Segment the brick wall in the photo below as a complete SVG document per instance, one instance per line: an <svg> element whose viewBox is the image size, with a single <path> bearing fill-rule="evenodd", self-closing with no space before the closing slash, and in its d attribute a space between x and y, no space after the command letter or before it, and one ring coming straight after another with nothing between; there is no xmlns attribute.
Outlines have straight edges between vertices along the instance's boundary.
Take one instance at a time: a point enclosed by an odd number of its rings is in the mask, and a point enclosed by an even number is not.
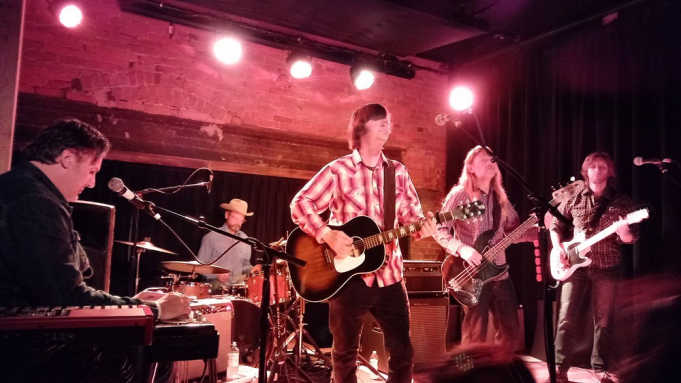
<svg viewBox="0 0 681 383"><path fill-rule="evenodd" d="M218 62L212 54L212 44L216 37L215 33L178 25L174 37L169 39L167 22L121 12L116 0L92 0L83 2L85 18L82 25L72 30L62 27L49 11L45 0L27 0L20 83L20 92L88 103L102 107L127 109L209 123L219 131L234 126L280 131L310 139L337 140L339 146L345 146L345 133L349 115L357 106L375 101L386 106L393 114L394 132L388 144L401 150L403 161L408 167L425 209L437 210L445 191L445 130L434 125L433 117L446 109L447 77L420 70L414 80L408 80L379 74L373 87L365 91L356 91L351 83L347 66L321 60L313 60L313 74L309 79L297 80L289 77L285 62L287 52L244 41L244 56L237 65L227 66ZM443 253L431 238L413 244L414 258L440 259ZM206 132L202 139L219 140L223 135L218 132ZM417 64L436 67L436 63L410 58ZM286 176L286 169L281 169L281 176ZM279 155L274 148L270 156Z"/></svg>

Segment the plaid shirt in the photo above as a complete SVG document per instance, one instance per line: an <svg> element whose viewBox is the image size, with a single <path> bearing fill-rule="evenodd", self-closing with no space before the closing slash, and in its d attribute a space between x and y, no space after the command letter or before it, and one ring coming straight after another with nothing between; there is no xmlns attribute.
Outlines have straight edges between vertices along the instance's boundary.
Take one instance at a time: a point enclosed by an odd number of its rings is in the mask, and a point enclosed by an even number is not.
<svg viewBox="0 0 681 383"><path fill-rule="evenodd" d="M588 188L572 197L558 210L573 223L575 232L585 232L588 238L598 233L632 211L632 202L629 197L616 192L612 187L608 186L600 197L596 198L592 191ZM619 246L622 242L618 234L614 233L592 246L590 251L587 255L594 262L588 267L594 267L600 269L606 269L619 265L621 261ZM569 238L570 235L563 226L555 217L552 222L551 229L561 234L561 238ZM602 215L596 224L589 225L601 204L607 204ZM634 238L632 243L638 239L638 225L631 225L630 230Z"/></svg>
<svg viewBox="0 0 681 383"><path fill-rule="evenodd" d="M488 230L494 229L494 193L485 194L481 192L479 201L483 203L486 207L484 215L481 216L481 221L463 221L457 220L448 222L439 226L435 238L438 243L445 249L447 253L458 257L457 251L461 245L465 245L472 246L479 235ZM519 217L513 206L510 206L505 224L496 233L489 243L493 245L520 225ZM448 196L443 205L442 211L449 211L454 209L457 204L461 204L468 200L473 200L464 189L462 186L455 186ZM535 229L529 229L515 241L517 242L530 241L537 238L537 233ZM501 253L495 260L495 264L501 265L506 263L505 253Z"/></svg>
<svg viewBox="0 0 681 383"><path fill-rule="evenodd" d="M302 230L316 238L320 244L325 234L332 230L323 220L319 214L330 208L331 213L329 224L342 224L357 216L364 215L370 217L383 229L384 168L388 160L383 154L381 165L372 170L365 165L358 151L354 149L352 153L329 163L313 177L293 199L290 206L293 220ZM395 226L399 223L408 224L424 217L419 199L405 166L397 161L392 161L395 168L395 187L396 191ZM402 257L398 242L394 242L386 245L388 263L375 272L361 276L369 287L376 281L381 288L402 281Z"/></svg>

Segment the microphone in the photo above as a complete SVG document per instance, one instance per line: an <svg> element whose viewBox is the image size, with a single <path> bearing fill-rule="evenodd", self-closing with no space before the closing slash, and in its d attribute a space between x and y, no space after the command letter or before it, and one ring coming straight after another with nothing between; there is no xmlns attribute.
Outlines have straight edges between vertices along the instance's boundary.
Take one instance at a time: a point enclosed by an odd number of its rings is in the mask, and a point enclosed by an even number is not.
<svg viewBox="0 0 681 383"><path fill-rule="evenodd" d="M209 180L206 185L207 189L207 194L210 194L211 192L213 180L213 174L210 174L209 176Z"/></svg>
<svg viewBox="0 0 681 383"><path fill-rule="evenodd" d="M435 124L439 126L443 126L449 121L454 121L457 127L461 125L461 116L465 114L472 114L472 109L467 109L465 110L456 110L452 113L446 113L440 114L435 117Z"/></svg>
<svg viewBox="0 0 681 383"><path fill-rule="evenodd" d="M151 215L156 219L160 219L160 215L153 212L150 208L148 203L143 200L136 194L126 187L121 179L114 177L108 183L109 189L116 193L127 200L132 204L138 209L147 211Z"/></svg>
<svg viewBox="0 0 681 383"><path fill-rule="evenodd" d="M673 160L669 158L657 159L654 158L650 159L645 159L642 157L635 157L633 161L634 165L639 166L641 166L647 164L660 165L664 163L669 163L673 162Z"/></svg>
<svg viewBox="0 0 681 383"><path fill-rule="evenodd" d="M435 118L435 124L438 126L443 126L449 121L453 121L451 120L458 122L460 121L460 113L455 113L451 114L438 114Z"/></svg>

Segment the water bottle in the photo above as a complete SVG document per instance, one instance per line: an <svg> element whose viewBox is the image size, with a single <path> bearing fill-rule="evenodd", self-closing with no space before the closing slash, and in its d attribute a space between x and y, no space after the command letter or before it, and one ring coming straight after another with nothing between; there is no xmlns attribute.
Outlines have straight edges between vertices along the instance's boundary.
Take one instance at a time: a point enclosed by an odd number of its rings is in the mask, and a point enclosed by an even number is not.
<svg viewBox="0 0 681 383"><path fill-rule="evenodd" d="M378 356L376 351L373 351L371 355L369 360L370 366L376 370L378 370ZM378 376L374 374L374 379L378 379Z"/></svg>
<svg viewBox="0 0 681 383"><path fill-rule="evenodd" d="M239 364L239 350L236 342L233 342L228 353L228 358L226 380L228 381L233 380L237 377Z"/></svg>

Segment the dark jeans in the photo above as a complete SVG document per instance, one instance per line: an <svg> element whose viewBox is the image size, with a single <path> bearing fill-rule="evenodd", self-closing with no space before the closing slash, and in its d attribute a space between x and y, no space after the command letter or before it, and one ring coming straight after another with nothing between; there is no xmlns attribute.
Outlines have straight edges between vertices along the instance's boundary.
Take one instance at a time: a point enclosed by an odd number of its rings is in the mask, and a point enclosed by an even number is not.
<svg viewBox="0 0 681 383"><path fill-rule="evenodd" d="M573 338L573 327L575 319L581 315L582 303L587 295L591 293L591 302L593 306L594 342L591 357L592 368L597 371L604 371L609 369L609 355L612 337L612 329L614 305L618 289L620 272L618 267L607 269L597 269L593 267L577 269L571 277L562 285L559 313L555 342L555 350L556 364L566 369L571 366L570 356Z"/></svg>
<svg viewBox="0 0 681 383"><path fill-rule="evenodd" d="M333 338L333 375L335 383L356 383L357 358L361 333L365 314L371 313L383 332L385 349L390 353L388 383L410 383L412 378L414 352L409 335L410 327L409 306L405 288L401 282L382 288L367 286L361 278L353 278L329 303L329 325Z"/></svg>
<svg viewBox="0 0 681 383"><path fill-rule="evenodd" d="M511 278L506 278L501 280L488 282L483 288L477 305L463 308L465 314L462 327L462 344L481 343L494 343L510 352L514 350L519 332L519 323L517 315L518 304ZM497 331L494 340L486 340L490 311L493 315L493 324Z"/></svg>

